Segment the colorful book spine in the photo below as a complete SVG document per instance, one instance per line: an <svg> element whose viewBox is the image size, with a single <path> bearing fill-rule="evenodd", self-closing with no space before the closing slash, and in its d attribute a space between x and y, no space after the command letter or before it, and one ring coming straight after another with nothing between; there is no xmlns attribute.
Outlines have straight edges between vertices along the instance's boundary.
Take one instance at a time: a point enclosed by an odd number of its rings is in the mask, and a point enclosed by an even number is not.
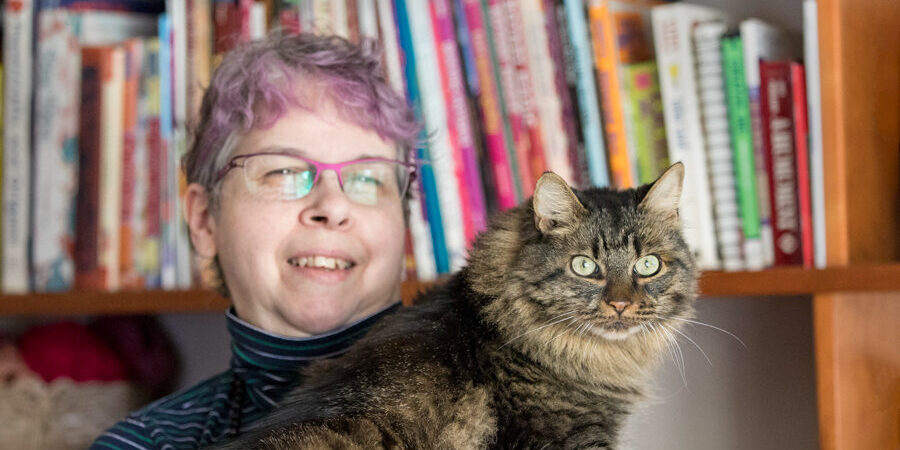
<svg viewBox="0 0 900 450"><path fill-rule="evenodd" d="M528 162L531 152L531 141L524 120L523 102L518 88L516 63L514 53L513 33L504 0L483 0L486 5L486 25L493 54L492 60L499 78L497 90L503 112L504 126L508 128L513 150L509 159L513 163L513 174L517 178L523 197L531 196L535 181Z"/></svg>
<svg viewBox="0 0 900 450"><path fill-rule="evenodd" d="M597 80L608 160L612 186L621 189L629 188L635 186L635 178L628 147L620 76L617 65L618 49L618 38L608 0L592 0L589 5L588 12L591 39L594 56L594 62L597 72Z"/></svg>
<svg viewBox="0 0 900 450"><path fill-rule="evenodd" d="M550 47L547 22L553 15L552 3L549 11L545 9L547 3L542 0L525 0L520 3L523 23L523 31L531 75L530 90L535 101L546 169L554 172L569 183L573 183L572 165L569 160L567 139L563 122L561 98L557 86L556 73Z"/></svg>
<svg viewBox="0 0 900 450"><path fill-rule="evenodd" d="M447 106L448 130L452 142L457 182L462 203L467 247L473 242L476 234L487 227L487 219L479 165L475 147L475 141L468 109L463 69L460 61L450 1L446 0L435 0L430 2L432 16L434 24L438 58L441 71L445 105Z"/></svg>
<svg viewBox="0 0 900 450"><path fill-rule="evenodd" d="M721 41L726 31L726 25L721 22L708 22L697 25L694 29L693 33L697 62L697 71L701 112L706 148L718 249L724 271L738 271L744 268L742 252L742 237L732 149L730 139L722 62Z"/></svg>
<svg viewBox="0 0 900 450"><path fill-rule="evenodd" d="M425 207L425 216L431 233L432 245L436 270L438 274L448 273L450 265L444 238L444 234L440 206L438 199L438 190L433 167L430 163L430 153L423 134L422 144L417 150L417 156L419 161L420 185L421 189L420 194ZM422 110L419 84L416 72L417 62L417 55L414 48L409 16L405 0L396 0L394 4L395 8L399 47L402 51L404 72L408 99L420 121L422 120Z"/></svg>
<svg viewBox="0 0 900 450"><path fill-rule="evenodd" d="M457 181L455 163L449 135L446 129L447 123L447 112L442 91L437 50L427 1L410 1L407 5L414 49L416 56L416 73L419 79L423 117L426 128L431 134L429 141L432 158L430 162L434 167L444 231L444 237L450 265L449 271L456 271L465 264L466 252L466 243L459 183Z"/></svg>
<svg viewBox="0 0 900 450"><path fill-rule="evenodd" d="M553 71L553 83L561 112L562 133L555 145L560 145L560 141L565 141L566 160L569 166L570 179L561 175L571 186L582 187L587 185L589 177L579 114L573 97L577 96L576 77L573 58L566 21L565 8L560 0L542 0L547 39L551 61L550 66ZM548 164L552 166L554 158L548 157ZM549 152L557 152L557 147L551 147Z"/></svg>
<svg viewBox="0 0 900 450"><path fill-rule="evenodd" d="M147 165L139 165L138 160L145 159L138 155L138 107L140 84L140 75L143 57L142 40L134 38L123 43L125 66L123 105L123 136L121 158L121 205L119 263L120 283L123 288L143 288L144 282L137 270L135 252L143 239L143 223L138 219L144 212L147 191L146 177L139 174Z"/></svg>
<svg viewBox="0 0 900 450"><path fill-rule="evenodd" d="M763 129L763 137L766 150L770 201L772 205L772 217L775 257L775 264L779 266L802 264L801 237L797 190L796 152L794 146L793 106L790 63L783 61L764 61L760 61L760 99L762 107Z"/></svg>
<svg viewBox="0 0 900 450"><path fill-rule="evenodd" d="M725 37L722 42L723 71L728 107L728 117L735 172L739 211L742 227L744 262L747 270L760 270L766 267L761 231L761 224L759 211L757 177L749 101L744 68L742 37L738 34Z"/></svg>
<svg viewBox="0 0 900 450"><path fill-rule="evenodd" d="M790 62L793 122L794 126L794 143L796 156L797 192L800 227L802 264L807 268L812 268L814 264L813 225L810 178L809 149L808 143L809 133L804 65L796 62Z"/></svg>
<svg viewBox="0 0 900 450"><path fill-rule="evenodd" d="M645 184L653 182L669 167L669 160L663 109L658 80L658 74L656 62L652 60L625 65L624 78L626 93L626 120L631 123L633 140L637 158L637 165L638 183Z"/></svg>
<svg viewBox="0 0 900 450"><path fill-rule="evenodd" d="M161 147L160 161L161 165L161 190L160 194L161 202L160 212L161 216L161 233L160 256L161 284L162 288L168 290L177 288L177 267L176 242L177 222L180 218L175 201L177 190L176 172L173 163L175 159L174 153L173 104L172 36L171 29L171 21L167 13L159 16L159 33L160 51L159 56L160 96L160 125Z"/></svg>
<svg viewBox="0 0 900 450"><path fill-rule="evenodd" d="M38 13L37 47L35 73L34 126L34 183L32 231L31 272L33 289L38 292L66 291L74 284L74 256L76 199L78 190L78 130L79 122L81 54L77 36L77 20L70 12L62 9L46 9Z"/></svg>
<svg viewBox="0 0 900 450"><path fill-rule="evenodd" d="M810 179L811 191L811 204L813 219L814 252L815 266L820 269L825 268L827 264L827 251L824 186L822 111L820 78L817 0L804 0L803 6L804 42L804 59L805 63L808 111Z"/></svg>
<svg viewBox="0 0 900 450"><path fill-rule="evenodd" d="M577 89L578 109L581 116L582 132L584 136L585 151L590 177L590 184L599 187L609 186L609 172L600 114L598 93L596 89L591 52L591 45L588 33L587 21L582 0L564 0L568 29L574 57Z"/></svg>
<svg viewBox="0 0 900 450"><path fill-rule="evenodd" d="M769 169L766 165L765 146L763 135L762 107L760 97L760 60L764 59L771 60L794 59L800 56L800 50L794 37L771 25L758 19L748 19L740 22L740 34L742 39L745 75L748 92L757 176L758 198L762 240L766 268L775 264L775 248L772 218L772 208L769 195L770 189L768 175Z"/></svg>
<svg viewBox="0 0 900 450"><path fill-rule="evenodd" d="M535 86L536 71L539 64L546 63L537 56L533 59L529 56L528 39L520 0L504 0L503 7L505 11L506 23L510 40L512 61L515 69L514 74L513 97L518 104L521 112L522 123L527 140L527 161L523 166L529 171L529 177L534 184L547 169L544 140L544 135L547 131L541 122L537 97L537 90L542 88ZM527 190L523 184L523 192L532 193L534 186L528 186ZM541 23L537 28L543 30Z"/></svg>
<svg viewBox="0 0 900 450"><path fill-rule="evenodd" d="M28 257L31 149L32 63L32 43L34 3L30 0L4 1L3 8L3 65L5 69L3 104L3 175L2 196L3 222L0 228L2 232L0 266L1 292L6 293L24 293L29 290Z"/></svg>
<svg viewBox="0 0 900 450"><path fill-rule="evenodd" d="M706 144L703 135L696 74L696 61L693 50L691 32L696 25L704 22L725 20L725 15L715 9L683 3L661 5L651 10L651 14L665 119L670 162L684 162L686 174L680 209L684 236L693 252L699 268L706 270L716 269L720 267L712 206L712 197L706 160Z"/></svg>
<svg viewBox="0 0 900 450"><path fill-rule="evenodd" d="M101 143L99 227L100 236L99 241L100 248L99 257L101 267L107 267L106 289L110 291L119 290L121 286L120 267L121 224L124 135L124 112L125 72L126 60L124 48L116 45L102 55L108 59L108 65L105 61L101 75Z"/></svg>
<svg viewBox="0 0 900 450"><path fill-rule="evenodd" d="M146 213L143 217L144 240L136 256L138 269L145 282L145 287L149 289L157 289L161 287L160 270L161 220L163 184L165 178L163 174L163 163L165 151L161 135L161 94L160 87L161 83L159 70L160 46L158 38L151 38L145 41L144 50L143 72L141 79L139 111L140 129L144 134L138 138L146 149L147 185Z"/></svg>
<svg viewBox="0 0 900 450"><path fill-rule="evenodd" d="M483 8L480 0L462 0L467 24L478 85L478 99L487 154L491 166L497 205L502 210L514 207L522 198L521 187L515 172L514 153L508 151L513 148L510 137L504 125L498 78L492 67L492 51Z"/></svg>

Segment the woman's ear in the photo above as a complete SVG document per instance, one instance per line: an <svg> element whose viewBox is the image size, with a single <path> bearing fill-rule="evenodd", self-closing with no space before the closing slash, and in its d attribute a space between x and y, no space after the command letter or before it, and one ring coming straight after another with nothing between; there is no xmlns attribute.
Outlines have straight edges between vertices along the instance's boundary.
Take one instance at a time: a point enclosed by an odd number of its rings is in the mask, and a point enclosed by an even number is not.
<svg viewBox="0 0 900 450"><path fill-rule="evenodd" d="M215 240L216 223L211 208L211 200L210 195L206 188L199 184L193 183L187 187L184 199L184 215L189 229L190 237L196 252L200 257L212 260L217 254Z"/></svg>

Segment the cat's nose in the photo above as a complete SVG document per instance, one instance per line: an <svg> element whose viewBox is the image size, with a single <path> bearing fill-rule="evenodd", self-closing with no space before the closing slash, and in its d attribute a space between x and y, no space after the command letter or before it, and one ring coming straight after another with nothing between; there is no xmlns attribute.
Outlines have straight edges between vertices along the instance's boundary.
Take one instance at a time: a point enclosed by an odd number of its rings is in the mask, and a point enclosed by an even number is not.
<svg viewBox="0 0 900 450"><path fill-rule="evenodd" d="M624 311L628 306L632 304L632 301L614 300L607 303L614 308L620 317Z"/></svg>

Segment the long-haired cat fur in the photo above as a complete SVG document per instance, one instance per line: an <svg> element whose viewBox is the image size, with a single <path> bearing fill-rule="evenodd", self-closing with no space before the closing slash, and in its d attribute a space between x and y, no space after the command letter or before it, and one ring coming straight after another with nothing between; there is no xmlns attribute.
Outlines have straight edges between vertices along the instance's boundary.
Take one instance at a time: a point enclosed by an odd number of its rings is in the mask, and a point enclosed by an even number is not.
<svg viewBox="0 0 900 450"><path fill-rule="evenodd" d="M273 413L248 432L220 448L312 449L331 448L350 449L615 448L620 428L633 405L643 397L649 373L667 346L665 334L691 315L697 287L694 261L680 231L678 208L685 168L677 163L652 184L621 191L596 188L574 191L558 176L548 172L541 177L530 200L498 216L475 241L467 265L446 282L420 295L415 305L384 319L342 357L316 362L305 370L305 382L291 393Z"/></svg>

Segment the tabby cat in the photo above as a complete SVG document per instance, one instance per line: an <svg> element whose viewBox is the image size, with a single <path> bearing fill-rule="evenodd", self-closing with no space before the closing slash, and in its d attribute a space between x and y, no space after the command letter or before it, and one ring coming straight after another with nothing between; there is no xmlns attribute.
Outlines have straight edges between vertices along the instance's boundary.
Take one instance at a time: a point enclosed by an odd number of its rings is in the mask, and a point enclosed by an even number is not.
<svg viewBox="0 0 900 450"><path fill-rule="evenodd" d="M307 368L305 384L288 395L282 405L253 430L220 448L312 449L333 448L349 449L616 448L619 430L633 405L642 398L649 372L667 346L666 336L691 314L697 286L694 262L679 229L678 206L684 174L683 165L675 164L652 184L622 191L594 188L575 192L558 176L549 172L540 177L531 200L496 217L487 231L476 238L467 266L443 284L419 296L414 307L403 308L380 323L342 357L318 362Z"/></svg>

